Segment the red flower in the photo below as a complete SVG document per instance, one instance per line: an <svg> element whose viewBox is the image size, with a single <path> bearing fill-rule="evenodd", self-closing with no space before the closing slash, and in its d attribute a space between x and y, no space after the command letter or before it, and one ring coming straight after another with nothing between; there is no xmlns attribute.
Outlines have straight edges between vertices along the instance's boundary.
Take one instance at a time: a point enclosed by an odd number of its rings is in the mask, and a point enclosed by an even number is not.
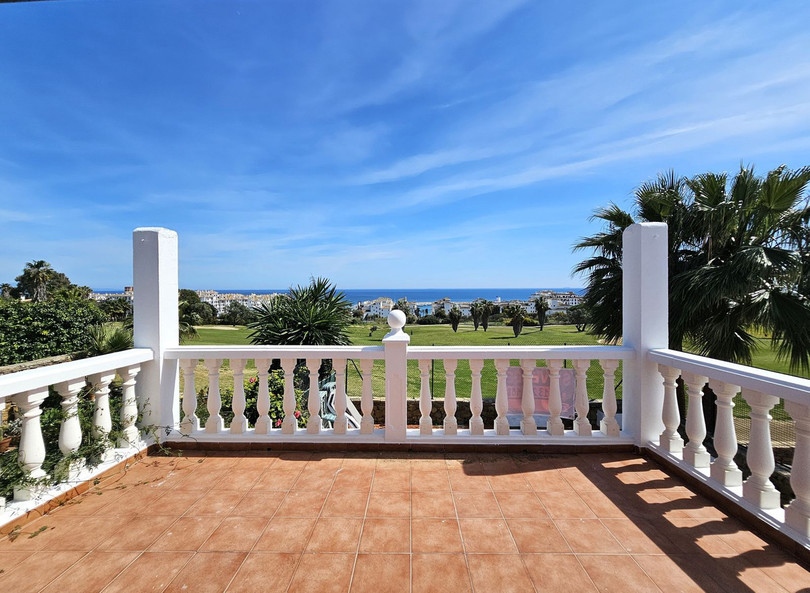
<svg viewBox="0 0 810 593"><path fill-rule="evenodd" d="M301 412L297 410L296 410L294 414L296 418L300 418L301 416Z"/></svg>
<svg viewBox="0 0 810 593"><path fill-rule="evenodd" d="M280 427L282 425L282 421L280 419L276 419L274 422L274 426L276 427Z"/></svg>

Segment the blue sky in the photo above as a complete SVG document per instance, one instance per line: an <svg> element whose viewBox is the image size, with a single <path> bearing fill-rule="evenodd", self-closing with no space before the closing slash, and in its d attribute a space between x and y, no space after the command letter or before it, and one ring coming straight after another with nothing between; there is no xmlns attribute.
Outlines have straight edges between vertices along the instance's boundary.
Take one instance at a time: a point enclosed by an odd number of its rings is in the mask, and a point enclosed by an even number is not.
<svg viewBox="0 0 810 593"><path fill-rule="evenodd" d="M684 175L735 169L752 162L761 173L782 163L794 168L810 162L810 3L685 2L395 1L313 1L87 0L0 5L0 282L12 281L27 260L46 259L77 283L110 289L131 283L131 231L138 226L165 226L180 233L180 285L193 288L278 288L323 274L343 288L405 287L577 286L569 273L582 256L570 250L576 239L599 229L587 220L594 209L613 201L628 207L634 187L670 167Z"/></svg>

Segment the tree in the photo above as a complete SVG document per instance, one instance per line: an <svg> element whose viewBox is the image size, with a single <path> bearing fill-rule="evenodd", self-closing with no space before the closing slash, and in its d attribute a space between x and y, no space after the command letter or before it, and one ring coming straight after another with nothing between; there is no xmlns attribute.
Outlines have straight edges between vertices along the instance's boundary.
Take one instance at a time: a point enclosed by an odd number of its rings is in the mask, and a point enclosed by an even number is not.
<svg viewBox="0 0 810 593"><path fill-rule="evenodd" d="M219 323L229 325L246 325L255 319L255 311L238 301L232 301L218 318Z"/></svg>
<svg viewBox="0 0 810 593"><path fill-rule="evenodd" d="M79 286L71 283L69 286L60 288L53 292L53 297L58 299L69 300L84 300L88 299L92 289L86 286Z"/></svg>
<svg viewBox="0 0 810 593"><path fill-rule="evenodd" d="M378 326L376 325L372 325L369 330L369 337L372 337L373 333L377 331L378 330Z"/></svg>
<svg viewBox="0 0 810 593"><path fill-rule="evenodd" d="M284 345L350 345L348 330L351 313L351 304L343 292L338 292L327 278L313 278L307 286L290 287L288 294L278 296L257 308L257 319L248 325L252 330L250 338L252 344Z"/></svg>
<svg viewBox="0 0 810 593"><path fill-rule="evenodd" d="M534 298L533 304L534 302L539 327L541 332L546 322L546 314L551 308L547 300L544 297Z"/></svg>
<svg viewBox="0 0 810 593"><path fill-rule="evenodd" d="M199 296L196 291L189 289L179 289L178 300L183 301L188 305L192 305L201 303L201 300Z"/></svg>
<svg viewBox="0 0 810 593"><path fill-rule="evenodd" d="M481 324L484 307L484 301L481 299L477 299L471 303L470 309L470 313L473 321L474 327L474 331L477 331L480 324Z"/></svg>
<svg viewBox="0 0 810 593"><path fill-rule="evenodd" d="M489 317L493 311L493 303L488 300L481 300L481 324L485 333L487 331L489 323Z"/></svg>
<svg viewBox="0 0 810 593"><path fill-rule="evenodd" d="M810 181L810 166L793 171L780 166L763 177L755 177L753 167L743 168L730 180L726 174L706 173L687 180L670 172L640 186L635 193L634 213L626 212L612 204L593 215L606 223L605 231L579 241L575 249L594 249L594 255L580 263L575 270L588 276L588 286L584 301L591 314L592 331L614 341L621 335L621 233L636 220L669 223L670 348L682 350L686 338L700 354L718 359L749 364L756 342L750 330L757 329L769 333L780 357L790 360L791 369L810 369L810 305L803 287L807 287L808 229L810 213L804 193Z"/></svg>
<svg viewBox="0 0 810 593"><path fill-rule="evenodd" d="M567 322L575 325L577 332L584 332L588 323L588 312L586 307L582 304L570 307L567 312Z"/></svg>
<svg viewBox="0 0 810 593"><path fill-rule="evenodd" d="M51 264L44 260L34 260L26 264L22 274L15 278L19 291L30 298L33 302L45 302L47 295L47 286L51 275L54 271Z"/></svg>
<svg viewBox="0 0 810 593"><path fill-rule="evenodd" d="M0 298L5 299L10 299L19 298L14 294L18 292L15 287L7 283L0 284Z"/></svg>
<svg viewBox="0 0 810 593"><path fill-rule="evenodd" d="M131 302L125 298L121 297L117 297L107 299L98 303L99 308L106 316L108 321L123 321L133 314Z"/></svg>
<svg viewBox="0 0 810 593"><path fill-rule="evenodd" d="M513 328L514 336L518 337L522 331L524 322L524 309L519 305L511 304L513 305L507 305L504 309L504 313L509 319L507 323L509 325Z"/></svg>
<svg viewBox="0 0 810 593"><path fill-rule="evenodd" d="M461 320L462 316L461 310L457 306L453 306L448 315L449 320L452 328L454 332L457 332L459 324Z"/></svg>

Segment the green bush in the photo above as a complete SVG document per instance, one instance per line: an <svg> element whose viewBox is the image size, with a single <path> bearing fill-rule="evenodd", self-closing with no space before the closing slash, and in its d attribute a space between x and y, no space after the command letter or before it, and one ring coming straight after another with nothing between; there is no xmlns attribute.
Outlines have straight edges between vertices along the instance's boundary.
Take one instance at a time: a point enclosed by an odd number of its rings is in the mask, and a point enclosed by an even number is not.
<svg viewBox="0 0 810 593"><path fill-rule="evenodd" d="M268 384L270 400L270 406L268 414L271 420L271 427L280 428L284 417L283 404L284 376L282 369L271 369L268 378ZM259 416L257 406L259 387L259 380L255 377L251 377L244 380L245 401L246 399L245 412L249 427L253 427ZM234 416L233 406L233 391L229 389L220 389L221 405L220 413L227 427L232 421ZM295 393L296 407L295 412L299 427L305 427L309 415L304 397L303 390L296 388ZM196 412L202 427L209 416L207 406L208 388L204 387L199 391ZM300 383L300 371L300 366L296 371L296 382Z"/></svg>
<svg viewBox="0 0 810 593"><path fill-rule="evenodd" d="M0 365L6 365L85 350L89 344L89 327L103 322L105 317L95 304L89 301L69 300L59 300L39 303L0 300Z"/></svg>

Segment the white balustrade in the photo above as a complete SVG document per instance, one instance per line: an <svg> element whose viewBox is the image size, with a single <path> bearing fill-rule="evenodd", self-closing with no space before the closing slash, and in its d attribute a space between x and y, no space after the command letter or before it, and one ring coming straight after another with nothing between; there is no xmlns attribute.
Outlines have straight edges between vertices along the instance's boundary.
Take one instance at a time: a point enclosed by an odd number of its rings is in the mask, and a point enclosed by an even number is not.
<svg viewBox="0 0 810 593"><path fill-rule="evenodd" d="M61 402L63 417L60 427L59 436L59 449L63 456L70 459L67 473L69 479L74 479L84 466L83 460L76 459L74 456L77 452L82 442L82 434L78 409L79 395L86 386L86 382L83 377L55 385L56 390L62 398Z"/></svg>
<svg viewBox="0 0 810 593"><path fill-rule="evenodd" d="M507 373L509 366L509 359L496 359L494 363L496 368L497 378L496 403L495 404L497 416L495 422L495 431L497 436L506 436L510 434L509 422L507 417L508 407L507 382Z"/></svg>
<svg viewBox="0 0 810 593"><path fill-rule="evenodd" d="M21 431L17 454L20 463L27 476L26 481L14 487L14 501L23 502L37 499L46 489L50 480L42 466L46 456L46 447L41 426L42 406L49 394L49 385L60 396L61 418L58 437L58 448L68 462L67 479L77 479L86 465L84 459L78 456L83 441L92 435L83 435L79 414L80 396L84 391L94 394L92 437L104 439L112 431L112 420L110 414L110 386L118 368L124 382L122 388L122 427L126 438L136 444L138 433L134 425L137 414L134 391L135 379L139 372L141 363L152 359L152 352L146 349L134 349L127 351L48 366L0 376L0 399L14 403L18 409L21 422ZM136 408L124 423L123 415L128 406ZM111 456L105 453L101 461ZM121 447L131 447L128 442Z"/></svg>
<svg viewBox="0 0 810 593"><path fill-rule="evenodd" d="M336 383L335 402L336 418L334 422L334 435L343 435L347 433L348 425L346 414L347 403L346 398L346 358L336 358L332 360L335 371Z"/></svg>
<svg viewBox="0 0 810 593"><path fill-rule="evenodd" d="M617 403L615 389L615 372L618 367L619 361L603 359L599 361L604 373L603 377L604 381L603 394L603 409L604 417L600 423L600 432L605 435L611 437L618 437L620 434L620 427L616 419L617 409Z"/></svg>
<svg viewBox="0 0 810 593"><path fill-rule="evenodd" d="M296 406L296 400L294 384L294 377L296 360L291 358L284 358L282 361L282 367L284 374L284 381L283 404L284 417L282 423L282 434L294 434L298 426L297 419L295 416Z"/></svg>
<svg viewBox="0 0 810 593"><path fill-rule="evenodd" d="M471 372L471 388L470 401L471 417L469 425L471 435L476 436L482 436L484 433L484 424L481 415L483 410L483 406L481 386L481 378L484 362L483 360L473 359L469 361Z"/></svg>
<svg viewBox="0 0 810 593"><path fill-rule="evenodd" d="M229 429L231 434L242 434L246 432L248 428L248 422L245 415L246 403L246 399L244 387L244 371L247 361L243 359L234 359L229 361L230 367L233 372L234 388L232 401L233 417Z"/></svg>
<svg viewBox="0 0 810 593"><path fill-rule="evenodd" d="M257 407L258 417L255 424L254 430L255 434L264 435L269 434L271 429L271 420L269 416L270 404L268 379L269 375L269 368L271 361L267 359L256 359L255 362L257 369L258 393L257 391Z"/></svg>
<svg viewBox="0 0 810 593"><path fill-rule="evenodd" d="M796 442L792 464L790 480L791 487L796 497L785 509L785 517L787 525L806 538L810 538L810 403L802 404L792 401L785 401L785 408L795 423Z"/></svg>
<svg viewBox="0 0 810 593"><path fill-rule="evenodd" d="M660 363L658 369L663 378L664 394L662 420L666 429L660 435L659 444L664 450L675 455L682 455L684 443L678 432L680 424L680 415L677 400L677 380L680 375L680 370Z"/></svg>
<svg viewBox="0 0 810 593"><path fill-rule="evenodd" d="M116 371L112 370L104 373L98 373L90 376L89 380L94 392L93 436L97 438L106 438L110 433L112 429L112 420L110 408L110 385L116 376Z"/></svg>
<svg viewBox="0 0 810 593"><path fill-rule="evenodd" d="M734 404L733 400L740 387L719 381L711 381L710 386L716 394L717 419L714 435L714 447L718 454L718 458L711 463L710 474L712 478L725 486L738 486L742 484L742 473L734 461L738 448L733 413Z"/></svg>
<svg viewBox="0 0 810 593"><path fill-rule="evenodd" d="M564 426L561 418L562 408L562 404L559 375L563 362L560 360L550 360L547 362L549 371L549 417L547 425L547 433L551 436L560 436L564 434Z"/></svg>
<svg viewBox="0 0 810 593"><path fill-rule="evenodd" d="M135 446L138 440L138 430L135 425L138 415L137 400L135 392L136 377L140 371L140 366L129 366L118 369L118 373L122 380L122 402L120 410L120 419L122 430L122 434L118 442L118 446L122 448L131 447Z"/></svg>
<svg viewBox="0 0 810 593"><path fill-rule="evenodd" d="M746 457L749 468L753 474L743 484L743 496L761 509L778 509L780 502L780 494L769 479L775 468L775 463L770 433L770 411L778 402L778 398L759 392L743 388L742 395L751 408L751 425L748 449Z"/></svg>
<svg viewBox="0 0 810 593"><path fill-rule="evenodd" d="M361 359L360 364L362 383L361 407L362 415L360 433L366 435L372 434L374 429L373 406L372 376L374 360L370 359Z"/></svg>
<svg viewBox="0 0 810 593"><path fill-rule="evenodd" d="M320 415L321 403L319 388L319 368L321 364L321 360L317 358L307 358L306 363L309 373L309 385L308 404L309 416L306 429L308 434L319 434L321 430L322 419Z"/></svg>
<svg viewBox="0 0 810 593"><path fill-rule="evenodd" d="M205 365L208 371L208 378L209 384L208 389L207 408L209 416L205 424L205 432L210 433L218 433L224 431L224 420L220 414L222 402L220 390L219 374L222 363L222 359L210 359L205 361Z"/></svg>
<svg viewBox="0 0 810 593"><path fill-rule="evenodd" d="M420 400L419 404L420 410L420 435L433 435L433 427L431 415L432 405L430 387L430 380L431 360L422 359L418 361L420 373Z"/></svg>
<svg viewBox="0 0 810 593"><path fill-rule="evenodd" d="M707 377L691 373L683 373L683 378L687 388L689 399L687 414L686 430L688 438L688 442L683 451L683 459L696 468L708 468L710 463L710 456L703 443L706 436L706 428L702 404L703 388L707 381Z"/></svg>
<svg viewBox="0 0 810 593"><path fill-rule="evenodd" d="M590 367L591 360L574 360L573 365L575 370L576 382L575 401L576 417L574 425L574 429L575 433L581 436L590 436L592 433L592 428L588 419L589 405L587 387L587 372Z"/></svg>
<svg viewBox="0 0 810 593"><path fill-rule="evenodd" d="M182 360L181 367L184 381L182 406L184 415L180 425L180 430L182 434L188 435L199 430L199 419L196 414L197 398L195 388L195 371L197 364L197 359Z"/></svg>
<svg viewBox="0 0 810 593"><path fill-rule="evenodd" d="M521 402L522 418L520 423L521 433L524 435L533 436L537 434L537 427L534 416L535 405L533 383L533 374L536 367L536 361L531 359L520 360L522 373L522 389Z"/></svg>
<svg viewBox="0 0 810 593"><path fill-rule="evenodd" d="M444 403L445 417L443 425L445 435L453 436L457 434L458 428L457 420L455 416L457 408L455 385L455 374L457 367L457 360L445 359L443 362L445 370L445 401Z"/></svg>

